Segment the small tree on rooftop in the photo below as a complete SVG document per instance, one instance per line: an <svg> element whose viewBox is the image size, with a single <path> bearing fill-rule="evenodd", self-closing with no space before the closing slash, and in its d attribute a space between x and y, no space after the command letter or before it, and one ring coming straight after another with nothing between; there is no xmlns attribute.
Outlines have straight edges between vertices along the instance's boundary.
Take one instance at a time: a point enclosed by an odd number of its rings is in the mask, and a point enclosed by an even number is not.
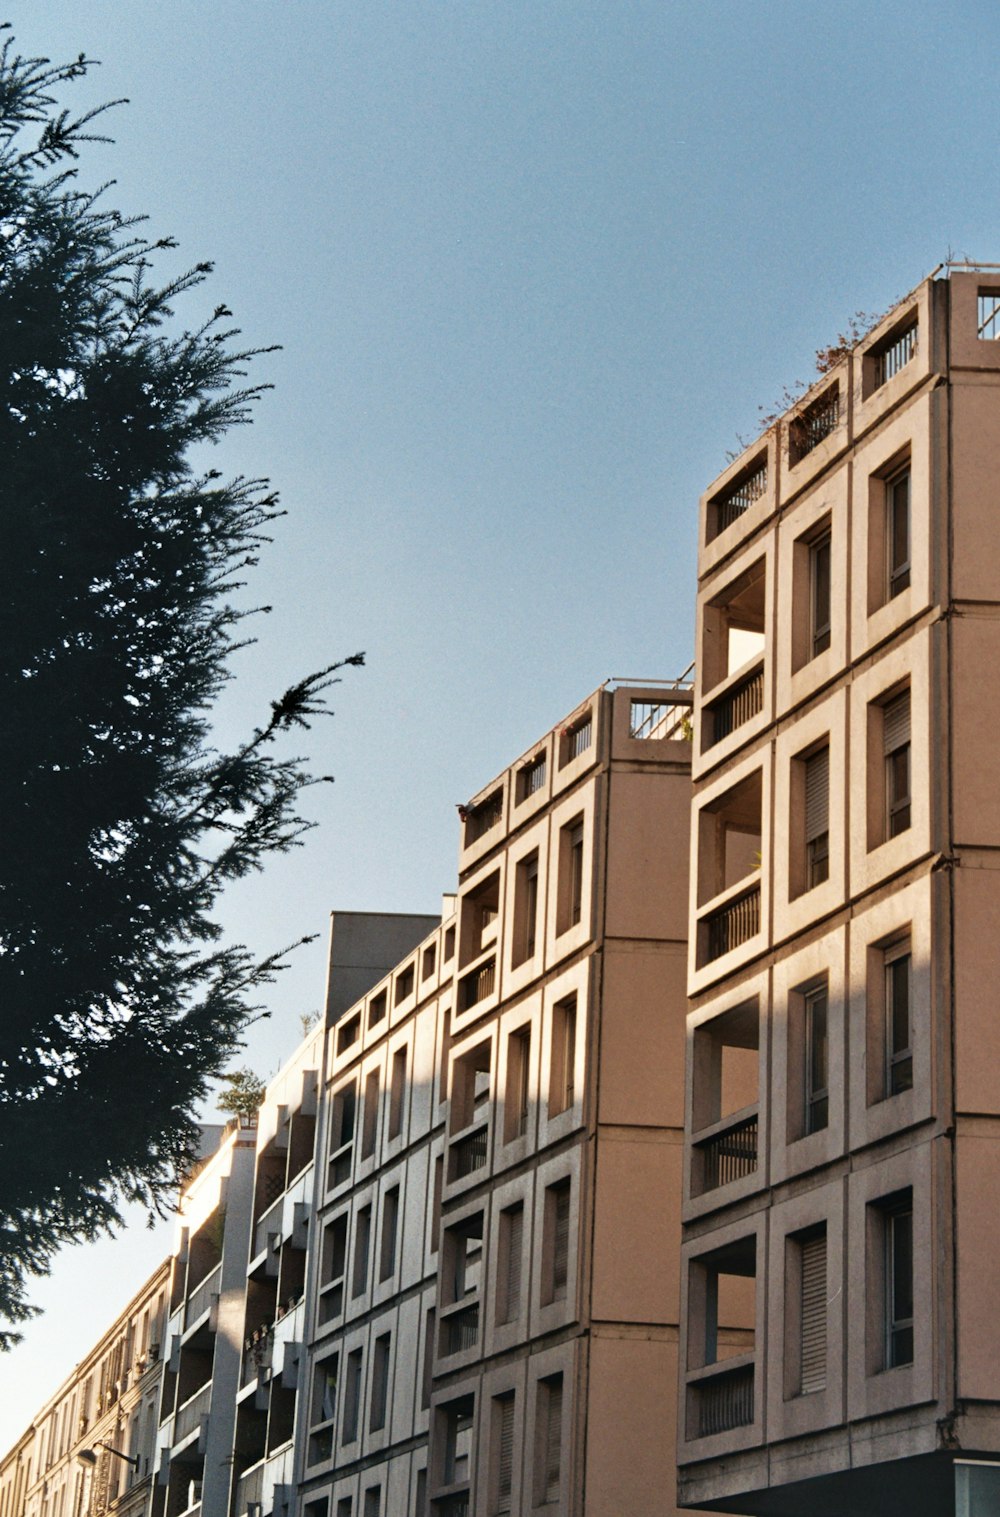
<svg viewBox="0 0 1000 1517"><path fill-rule="evenodd" d="M218 1097L216 1103L219 1110L229 1115L248 1119L254 1117L262 1104L266 1091L266 1083L247 1066L227 1073L223 1078L226 1087Z"/></svg>
<svg viewBox="0 0 1000 1517"><path fill-rule="evenodd" d="M135 224L76 183L74 161L92 135L97 111L75 120L56 106L55 91L87 70L85 57L63 67L18 56L9 40L0 55L0 809L5 824L0 873L0 1319L15 1324L31 1314L25 1281L46 1271L57 1247L113 1227L123 1202L165 1205L197 1142L193 1113L227 1063L283 955L258 959L244 947L223 946L212 911L221 890L301 839L300 793L313 781L299 758L279 754L276 740L322 712L339 663L295 683L243 744L224 754L211 747L207 713L226 680L242 614L232 600L279 512L265 481L195 472L190 450L245 422L262 387L243 383L253 351L240 347L225 305L185 330L173 318L175 304L199 295L209 264L157 284L151 266L168 241L150 243ZM17 1336L0 1330L0 1347Z"/></svg>

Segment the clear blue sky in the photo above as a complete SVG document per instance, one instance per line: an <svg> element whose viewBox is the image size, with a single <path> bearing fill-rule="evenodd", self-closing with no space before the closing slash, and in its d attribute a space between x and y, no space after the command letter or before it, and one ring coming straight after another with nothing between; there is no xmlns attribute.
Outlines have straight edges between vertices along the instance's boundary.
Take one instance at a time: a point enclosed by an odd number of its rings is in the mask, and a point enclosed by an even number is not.
<svg viewBox="0 0 1000 1517"><path fill-rule="evenodd" d="M317 769L338 777L315 801L321 829L228 902L231 929L261 952L325 925L330 908L434 911L455 880L455 808L607 676L679 673L692 652L697 495L786 384L810 378L814 349L832 342L854 310L882 311L950 253L1000 261L994 5L906 0L604 0L438 0L171 0L171 4L7 0L21 50L61 58L85 51L103 66L68 95L74 105L128 95L110 125L118 142L81 160L84 183L118 180L108 198L182 244L165 272L209 257L217 271L191 322L224 299L252 343L284 345L254 369L277 388L211 462L226 471L271 475L289 512L251 587L250 600L274 604L254 648L240 655L220 726L229 739L266 714L268 699L303 672L363 648L369 667L351 672L310 745ZM144 1235L68 1254L36 1296L47 1316L0 1365L0 1448L5 1448L164 1252L166 1239ZM323 943L302 954L272 995L273 1018L250 1034L249 1060L267 1075L296 1046L300 1015L322 1004Z"/></svg>

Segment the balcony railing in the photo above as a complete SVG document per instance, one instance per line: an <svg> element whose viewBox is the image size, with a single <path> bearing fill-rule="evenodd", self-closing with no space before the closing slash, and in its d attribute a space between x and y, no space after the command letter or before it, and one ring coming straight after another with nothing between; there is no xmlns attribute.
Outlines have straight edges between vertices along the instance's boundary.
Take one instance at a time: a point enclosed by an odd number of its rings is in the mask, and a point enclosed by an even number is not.
<svg viewBox="0 0 1000 1517"><path fill-rule="evenodd" d="M755 1172L758 1165L758 1116L755 1111L752 1116L740 1119L695 1145L701 1159L701 1193L711 1191Z"/></svg>
<svg viewBox="0 0 1000 1517"><path fill-rule="evenodd" d="M753 938L760 931L760 885L756 884L706 917L707 935L707 962L711 962Z"/></svg>
<svg viewBox="0 0 1000 1517"><path fill-rule="evenodd" d="M486 1165L488 1154L488 1127L484 1126L464 1137L455 1140L451 1145L452 1161L452 1178L457 1179L464 1178Z"/></svg>
<svg viewBox="0 0 1000 1517"><path fill-rule="evenodd" d="M221 1281L221 1262L196 1288L187 1299L184 1316L184 1330L210 1309L213 1295L218 1295Z"/></svg>
<svg viewBox="0 0 1000 1517"><path fill-rule="evenodd" d="M207 1417L210 1409L212 1394L212 1383L209 1379L196 1393L180 1406L175 1414L172 1441L173 1445L179 1444L200 1425L202 1417Z"/></svg>
<svg viewBox="0 0 1000 1517"><path fill-rule="evenodd" d="M245 1340L241 1379L241 1385L246 1385L259 1378L262 1372L271 1369L273 1352L273 1326L256 1330L253 1334Z"/></svg>
<svg viewBox="0 0 1000 1517"><path fill-rule="evenodd" d="M469 1009L493 993L495 988L496 972L495 959L490 959L487 963L463 979L462 984L462 1010Z"/></svg>
<svg viewBox="0 0 1000 1517"><path fill-rule="evenodd" d="M752 1424L754 1419L754 1364L743 1364L731 1369L723 1369L717 1374L699 1381L696 1387L698 1414L698 1437L706 1437Z"/></svg>
<svg viewBox="0 0 1000 1517"><path fill-rule="evenodd" d="M720 533L741 517L753 503L764 495L767 489L767 466L766 461L760 467L737 483L731 491L715 502L716 510L716 534Z"/></svg>
<svg viewBox="0 0 1000 1517"><path fill-rule="evenodd" d="M826 438L836 430L840 420L839 388L835 383L802 412L791 420L789 427L789 438L793 464L800 461Z"/></svg>
<svg viewBox="0 0 1000 1517"><path fill-rule="evenodd" d="M284 1197L282 1193L261 1216L255 1227L253 1250L253 1258L259 1256L269 1245L269 1234L281 1233Z"/></svg>
<svg viewBox="0 0 1000 1517"><path fill-rule="evenodd" d="M462 1493L434 1502L434 1509L437 1517L469 1517L470 1509L470 1499L468 1493Z"/></svg>
<svg viewBox="0 0 1000 1517"><path fill-rule="evenodd" d="M249 1511L252 1504L260 1506L262 1501L264 1483L265 1461L261 1461L240 1475L236 1483L232 1513L232 1517L244 1517Z"/></svg>
<svg viewBox="0 0 1000 1517"><path fill-rule="evenodd" d="M709 705L708 710L711 716L711 737L710 746L719 742L763 710L764 674L762 665L744 679L740 681L716 701Z"/></svg>
<svg viewBox="0 0 1000 1517"><path fill-rule="evenodd" d="M913 322L911 326L895 337L875 354L875 387L879 387L895 376L909 361L916 349L918 328L917 323Z"/></svg>
<svg viewBox="0 0 1000 1517"><path fill-rule="evenodd" d="M447 1319L445 1325L445 1350L447 1354L455 1354L475 1347L479 1334L479 1302L456 1312Z"/></svg>

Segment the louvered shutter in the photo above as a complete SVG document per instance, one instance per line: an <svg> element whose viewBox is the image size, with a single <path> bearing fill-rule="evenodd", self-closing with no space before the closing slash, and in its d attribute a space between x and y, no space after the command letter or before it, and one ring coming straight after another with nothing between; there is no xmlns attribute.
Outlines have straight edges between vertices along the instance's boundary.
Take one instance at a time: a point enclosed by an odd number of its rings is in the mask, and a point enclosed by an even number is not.
<svg viewBox="0 0 1000 1517"><path fill-rule="evenodd" d="M910 743L910 693L908 689L888 703L883 709L884 752L887 756Z"/></svg>
<svg viewBox="0 0 1000 1517"><path fill-rule="evenodd" d="M507 1267L506 1306L505 1322L514 1321L520 1313L521 1299L521 1269L523 1237L523 1207L519 1206L510 1210L507 1234L508 1253L506 1263Z"/></svg>
<svg viewBox="0 0 1000 1517"><path fill-rule="evenodd" d="M825 1232L803 1241L801 1245L801 1325L800 1390L803 1395L824 1389L826 1385L827 1330L826 1323L827 1240Z"/></svg>
<svg viewBox="0 0 1000 1517"><path fill-rule="evenodd" d="M829 792L829 748L824 748L807 759L805 769L805 787L806 843L812 842L828 832Z"/></svg>
<svg viewBox="0 0 1000 1517"><path fill-rule="evenodd" d="M503 1397L500 1403L500 1415L497 1490L497 1512L499 1516L510 1513L513 1485L514 1410L515 1406L514 1395Z"/></svg>
<svg viewBox="0 0 1000 1517"><path fill-rule="evenodd" d="M562 1299L566 1297L568 1276L570 1205L570 1188L568 1183L557 1188L555 1194L555 1208L553 1242L553 1299Z"/></svg>
<svg viewBox="0 0 1000 1517"><path fill-rule="evenodd" d="M561 1449L563 1385L562 1376L558 1375L547 1382L547 1404L545 1489L546 1501L556 1500L560 1494L561 1472Z"/></svg>

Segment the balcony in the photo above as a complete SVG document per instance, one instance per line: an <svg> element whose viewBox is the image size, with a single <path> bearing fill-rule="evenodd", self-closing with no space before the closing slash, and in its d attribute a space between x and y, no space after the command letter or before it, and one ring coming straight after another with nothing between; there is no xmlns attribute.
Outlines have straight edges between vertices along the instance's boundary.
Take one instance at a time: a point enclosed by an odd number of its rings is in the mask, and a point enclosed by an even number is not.
<svg viewBox="0 0 1000 1517"><path fill-rule="evenodd" d="M461 982L461 1009L465 1011L478 1004L494 993L496 978L496 958L491 958L484 964L463 978Z"/></svg>
<svg viewBox="0 0 1000 1517"><path fill-rule="evenodd" d="M192 1396L178 1408L175 1415L171 1447L175 1448L182 1443L196 1430L200 1429L203 1419L207 1420L210 1410L212 1395L212 1383L210 1379Z"/></svg>
<svg viewBox="0 0 1000 1517"><path fill-rule="evenodd" d="M705 737L704 748L708 749L729 736L763 710L764 690L764 669L762 661L748 674L741 676L720 696L706 706L706 714L710 720L704 725Z"/></svg>
<svg viewBox="0 0 1000 1517"><path fill-rule="evenodd" d="M699 925L703 925L706 931L705 962L711 962L747 942L759 933L761 925L761 890L759 881L755 881L749 888L740 888L736 895L705 915Z"/></svg>
<svg viewBox="0 0 1000 1517"><path fill-rule="evenodd" d="M253 1251L253 1257L256 1258L269 1247L269 1239L271 1235L280 1236L282 1231L284 1194L278 1197L262 1215L256 1225L254 1234Z"/></svg>
<svg viewBox="0 0 1000 1517"><path fill-rule="evenodd" d="M472 1305L461 1307L443 1321L443 1346L442 1351L444 1356L460 1353L475 1347L478 1341L480 1312L479 1303L475 1301Z"/></svg>
<svg viewBox="0 0 1000 1517"><path fill-rule="evenodd" d="M752 505L766 494L768 482L767 458L766 453L750 466L749 472L742 473L729 487L710 501L709 534L711 540L732 525L749 510Z"/></svg>
<svg viewBox="0 0 1000 1517"><path fill-rule="evenodd" d="M221 1286L221 1262L200 1283L190 1294L185 1305L184 1318L184 1331L210 1310L214 1297L218 1296Z"/></svg>
<svg viewBox="0 0 1000 1517"><path fill-rule="evenodd" d="M434 1510L437 1517L469 1517L470 1511L470 1498L467 1492L439 1499L434 1502Z"/></svg>
<svg viewBox="0 0 1000 1517"><path fill-rule="evenodd" d="M264 1480L266 1460L262 1460L242 1473L237 1479L232 1509L233 1517L244 1517L254 1507L258 1509L262 1508L263 1502Z"/></svg>
<svg viewBox="0 0 1000 1517"><path fill-rule="evenodd" d="M465 1178L486 1165L488 1157L488 1144L489 1132L488 1125L484 1125L453 1141L450 1148L451 1166L450 1179L456 1180Z"/></svg>
<svg viewBox="0 0 1000 1517"><path fill-rule="evenodd" d="M245 1386L265 1375L272 1368L274 1340L273 1327L258 1328L245 1340L240 1385Z"/></svg>
<svg viewBox="0 0 1000 1517"><path fill-rule="evenodd" d="M696 1167L694 1179L697 1193L702 1194L712 1191L756 1172L758 1165L758 1114L756 1108L748 1115L743 1113L728 1117L705 1136L699 1137L694 1144Z"/></svg>
<svg viewBox="0 0 1000 1517"><path fill-rule="evenodd" d="M695 1437L708 1437L750 1425L754 1422L754 1392L755 1368L753 1360L741 1357L740 1362L711 1367L689 1385L695 1396L696 1418Z"/></svg>

